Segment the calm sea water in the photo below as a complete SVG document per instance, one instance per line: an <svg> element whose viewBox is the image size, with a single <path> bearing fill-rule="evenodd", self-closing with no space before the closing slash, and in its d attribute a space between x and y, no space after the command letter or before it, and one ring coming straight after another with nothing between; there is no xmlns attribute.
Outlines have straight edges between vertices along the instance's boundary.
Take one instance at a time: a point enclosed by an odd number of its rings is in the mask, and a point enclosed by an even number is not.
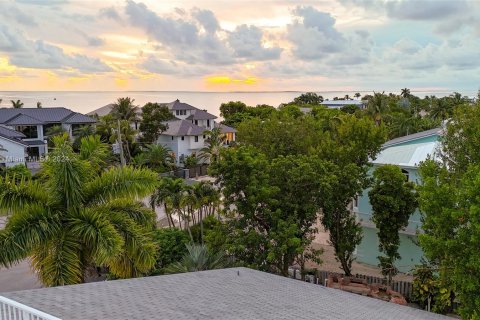
<svg viewBox="0 0 480 320"><path fill-rule="evenodd" d="M219 108L221 103L231 101L243 101L248 105L267 104L275 106L291 101L303 92L295 92L291 91L285 92L179 92L157 91L135 91L113 92L67 92L63 91L59 92L47 91L36 92L34 91L0 91L0 99L3 100L0 107L11 107L11 100L21 100L25 107L36 107L37 101L40 101L44 107L65 107L78 112L86 113L116 101L120 97L130 97L135 99L135 103L141 106L148 102L155 102L164 103L173 101L177 99L201 109L205 109L212 114L219 116ZM317 92L324 97L331 99L336 96L343 97L347 94L353 96L355 92L331 91L329 92ZM452 92L411 92L421 97L433 94L437 96L442 96L450 94ZM370 91L359 91L362 95L373 93ZM465 95L476 95L472 92L461 92Z"/></svg>

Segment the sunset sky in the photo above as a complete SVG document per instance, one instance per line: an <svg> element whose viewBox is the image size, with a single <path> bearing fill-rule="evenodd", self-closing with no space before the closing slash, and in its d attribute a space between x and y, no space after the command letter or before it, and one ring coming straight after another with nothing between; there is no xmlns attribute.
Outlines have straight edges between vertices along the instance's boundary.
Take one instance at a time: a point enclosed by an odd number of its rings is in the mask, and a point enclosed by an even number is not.
<svg viewBox="0 0 480 320"><path fill-rule="evenodd" d="M416 1L412 0L390 1L363 0L309 1L278 0L141 1L133 0L122 1L0 0L0 91L13 90L190 90L194 91L331 90L397 90L403 86L419 90L477 90L480 85L480 1Z"/></svg>

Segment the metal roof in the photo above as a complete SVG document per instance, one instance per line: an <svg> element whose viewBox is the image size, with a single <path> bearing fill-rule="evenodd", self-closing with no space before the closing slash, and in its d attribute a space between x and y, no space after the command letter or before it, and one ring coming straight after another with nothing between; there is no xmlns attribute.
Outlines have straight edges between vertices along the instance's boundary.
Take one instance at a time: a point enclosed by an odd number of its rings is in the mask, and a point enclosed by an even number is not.
<svg viewBox="0 0 480 320"><path fill-rule="evenodd" d="M189 136L202 135L203 133L206 129L198 126L186 120L172 120L174 121L169 121L167 122L168 128L166 131L162 132L162 135L177 136Z"/></svg>
<svg viewBox="0 0 480 320"><path fill-rule="evenodd" d="M42 140L24 140L23 142L29 146L42 146L47 145L47 142Z"/></svg>
<svg viewBox="0 0 480 320"><path fill-rule="evenodd" d="M382 150L374 161L371 162L374 164L392 164L407 167L417 167L421 162L427 160L429 156L435 160L438 154L437 150L440 144L437 140L432 142L417 143L402 145L396 145L388 147Z"/></svg>
<svg viewBox="0 0 480 320"><path fill-rule="evenodd" d="M53 108L0 108L0 124L6 124L10 120L15 117L22 115L35 119L37 123L35 124L52 123L62 123L67 118L72 116L75 112L65 108L61 107L55 107Z"/></svg>
<svg viewBox="0 0 480 320"><path fill-rule="evenodd" d="M21 125L39 125L44 124L44 122L24 114L18 114L12 118L5 123L5 124L10 126Z"/></svg>
<svg viewBox="0 0 480 320"><path fill-rule="evenodd" d="M366 105L360 100L326 100L322 102L321 105L332 106L340 107L348 105L355 105L359 106Z"/></svg>
<svg viewBox="0 0 480 320"><path fill-rule="evenodd" d="M96 120L92 118L82 114L78 113L73 113L68 119L64 120L65 123L70 124L81 124L92 123L96 123Z"/></svg>
<svg viewBox="0 0 480 320"><path fill-rule="evenodd" d="M267 320L288 319L308 320L315 319L348 319L369 320L390 319L403 320L418 319L431 320L449 319L444 316L359 295L245 268L231 268L218 270L109 281L15 292L3 293L5 297L64 320L100 319L105 320L158 319L175 319L179 320L194 319L220 319L224 320L257 319Z"/></svg>
<svg viewBox="0 0 480 320"><path fill-rule="evenodd" d="M390 140L383 144L383 147L386 147L395 145L427 137L436 135L439 136L442 134L443 129L440 127L412 134L405 136L400 137Z"/></svg>
<svg viewBox="0 0 480 320"><path fill-rule="evenodd" d="M191 115L185 119L189 120L201 120L216 119L217 117L203 110L197 109L191 111Z"/></svg>

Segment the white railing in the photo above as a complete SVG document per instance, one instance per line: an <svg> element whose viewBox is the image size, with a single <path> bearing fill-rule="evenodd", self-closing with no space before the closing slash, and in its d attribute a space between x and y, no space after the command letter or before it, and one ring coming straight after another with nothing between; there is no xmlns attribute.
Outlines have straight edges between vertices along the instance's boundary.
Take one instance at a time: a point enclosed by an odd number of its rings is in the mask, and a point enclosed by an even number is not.
<svg viewBox="0 0 480 320"><path fill-rule="evenodd" d="M30 307L22 304L15 301L2 296L0 296L0 320L61 320L61 319L48 314Z"/></svg>

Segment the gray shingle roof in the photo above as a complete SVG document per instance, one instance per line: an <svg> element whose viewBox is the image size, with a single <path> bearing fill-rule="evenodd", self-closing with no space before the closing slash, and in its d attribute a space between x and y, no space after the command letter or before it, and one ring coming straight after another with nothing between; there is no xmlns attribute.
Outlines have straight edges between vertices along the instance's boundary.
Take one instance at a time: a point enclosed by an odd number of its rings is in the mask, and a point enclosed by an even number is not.
<svg viewBox="0 0 480 320"><path fill-rule="evenodd" d="M26 136L22 133L2 126L0 126L0 135L11 138L26 138Z"/></svg>
<svg viewBox="0 0 480 320"><path fill-rule="evenodd" d="M170 275L93 283L6 293L2 294L6 297L65 320L101 319L105 320L162 319L220 319L224 320L243 319L300 319L355 319L364 320L393 319L401 320L420 319L449 319L443 316L342 291L245 268L226 269Z"/></svg>
<svg viewBox="0 0 480 320"><path fill-rule="evenodd" d="M202 135L203 133L206 129L200 127L186 120L173 120L175 121L171 121L167 122L168 126L168 129L162 133L163 135L176 136L189 136Z"/></svg>
<svg viewBox="0 0 480 320"><path fill-rule="evenodd" d="M44 124L44 122L37 119L24 114L17 114L17 115L7 121L5 124L10 126L21 125L39 125Z"/></svg>
<svg viewBox="0 0 480 320"><path fill-rule="evenodd" d="M238 131L234 128L230 127L223 124L215 124L215 128L216 127L220 128L222 134L223 133L235 133Z"/></svg>
<svg viewBox="0 0 480 320"><path fill-rule="evenodd" d="M37 120L38 124L47 123L60 123L67 118L72 116L75 112L65 108L61 107L56 107L52 108L17 108L19 109L11 108L0 108L0 124L4 124L13 118L21 114Z"/></svg>
<svg viewBox="0 0 480 320"><path fill-rule="evenodd" d="M192 106L186 103L180 102L178 99L170 103L164 104L171 110L198 110L198 108Z"/></svg>
<svg viewBox="0 0 480 320"><path fill-rule="evenodd" d="M192 120L201 120L214 119L218 118L216 116L209 113L203 110L202 110L196 109L198 110L192 110L191 112L192 114L188 117L185 119Z"/></svg>
<svg viewBox="0 0 480 320"><path fill-rule="evenodd" d="M401 137L400 137L390 140L383 144L383 147L393 146L394 145L414 140L431 136L437 135L441 135L443 129L440 127L413 134Z"/></svg>
<svg viewBox="0 0 480 320"><path fill-rule="evenodd" d="M78 113L73 113L72 115L65 120L64 121L65 123L70 124L79 124L92 123L96 123L96 120L92 118L82 114Z"/></svg>

